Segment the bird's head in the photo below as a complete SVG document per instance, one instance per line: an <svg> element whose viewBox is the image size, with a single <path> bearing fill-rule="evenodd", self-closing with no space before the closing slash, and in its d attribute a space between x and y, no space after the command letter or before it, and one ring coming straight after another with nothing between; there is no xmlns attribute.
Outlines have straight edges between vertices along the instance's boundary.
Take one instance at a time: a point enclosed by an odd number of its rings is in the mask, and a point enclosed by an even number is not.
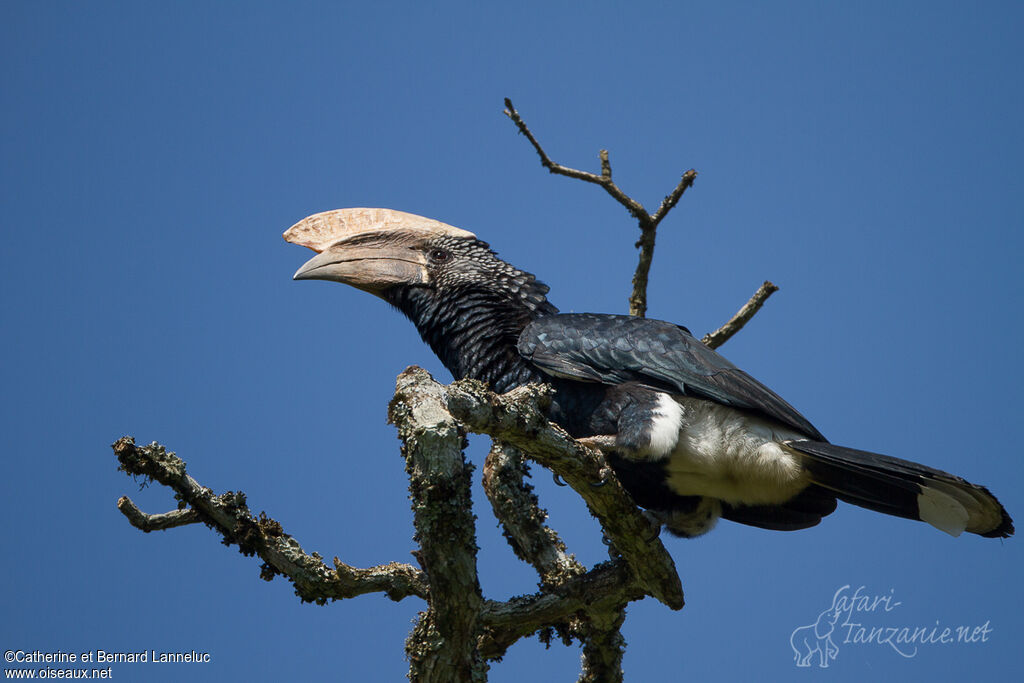
<svg viewBox="0 0 1024 683"><path fill-rule="evenodd" d="M351 208L318 213L299 221L283 234L285 241L310 248L319 253L303 265L292 277L297 280L317 279L341 282L377 295L397 285L427 286L436 283L445 270L451 268L452 250L463 251L477 240L472 233L434 220L398 211L383 209Z"/></svg>
<svg viewBox="0 0 1024 683"><path fill-rule="evenodd" d="M376 295L400 310L413 322L424 339L456 378L471 376L507 389L517 381L536 381L537 371L527 368L515 348L519 334L535 317L558 312L546 299L547 286L498 258L485 242L478 240L473 233L427 218L388 209L351 208L319 213L301 220L284 233L285 240L319 252L294 274L295 280L318 279L341 282Z"/></svg>
<svg viewBox="0 0 1024 683"><path fill-rule="evenodd" d="M519 270L498 258L485 242L479 241L473 233L435 220L395 210L374 208L349 208L317 213L298 222L284 233L284 240L318 252L293 275L296 280L317 279L341 282L371 293L394 303L396 290L416 289L441 298L458 297L468 291L487 292L525 304L530 310L544 305L547 288L530 274Z"/></svg>

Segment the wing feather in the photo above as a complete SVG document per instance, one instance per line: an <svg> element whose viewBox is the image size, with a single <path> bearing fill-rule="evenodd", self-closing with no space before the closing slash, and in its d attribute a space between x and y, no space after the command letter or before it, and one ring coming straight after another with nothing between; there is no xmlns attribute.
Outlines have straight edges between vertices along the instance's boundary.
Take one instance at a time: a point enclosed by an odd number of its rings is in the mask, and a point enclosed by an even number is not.
<svg viewBox="0 0 1024 683"><path fill-rule="evenodd" d="M692 336L686 328L666 322L629 316L598 314L559 314L543 317L529 324L520 336L518 344L519 353L550 375L584 381L611 384L636 381L661 389L705 399L762 414L817 440L825 439L805 417L775 393Z"/></svg>

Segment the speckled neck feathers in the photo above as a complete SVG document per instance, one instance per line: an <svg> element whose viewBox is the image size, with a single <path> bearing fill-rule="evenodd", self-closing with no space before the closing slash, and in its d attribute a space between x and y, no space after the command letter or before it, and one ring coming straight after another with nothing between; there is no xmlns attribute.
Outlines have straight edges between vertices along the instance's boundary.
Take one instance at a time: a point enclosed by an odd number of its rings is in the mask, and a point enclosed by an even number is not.
<svg viewBox="0 0 1024 683"><path fill-rule="evenodd" d="M435 281L429 286L397 287L383 294L386 300L404 313L416 326L422 337L457 380L468 377L488 382L496 392L504 392L522 384L549 380L546 376L523 359L517 351L517 340L524 327L538 317L559 312L546 298L548 288L531 274L519 270L499 259L486 244L477 240L445 239L437 245L453 251L453 267L438 270Z"/></svg>

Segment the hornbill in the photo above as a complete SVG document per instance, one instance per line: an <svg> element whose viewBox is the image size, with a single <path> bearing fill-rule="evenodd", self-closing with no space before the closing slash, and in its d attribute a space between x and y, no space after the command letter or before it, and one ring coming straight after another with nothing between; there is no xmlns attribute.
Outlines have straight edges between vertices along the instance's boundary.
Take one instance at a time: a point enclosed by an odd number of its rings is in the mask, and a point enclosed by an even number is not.
<svg viewBox="0 0 1024 683"><path fill-rule="evenodd" d="M503 261L475 234L434 220L394 210L357 208L315 213L285 231L284 239L319 252L294 273L295 280L318 279L342 282L378 296L405 314L456 379L469 377L487 382L499 394L530 382L548 383L556 390L547 416L574 436L601 449L631 497L676 535L691 537L708 532L720 518L767 529L792 530L814 526L835 509L839 499L867 509L926 522L955 537L965 530L985 537L1008 537L1014 533L1011 517L987 489L950 474L913 462L830 444L810 422L782 398L699 341L685 327L650 319L604 314L561 314L547 299L548 287L529 274Z"/></svg>

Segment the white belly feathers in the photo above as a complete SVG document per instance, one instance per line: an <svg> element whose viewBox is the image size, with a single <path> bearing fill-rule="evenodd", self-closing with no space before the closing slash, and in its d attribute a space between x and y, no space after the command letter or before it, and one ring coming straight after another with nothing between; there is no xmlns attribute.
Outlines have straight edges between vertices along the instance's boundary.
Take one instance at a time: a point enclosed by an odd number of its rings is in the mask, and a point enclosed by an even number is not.
<svg viewBox="0 0 1024 683"><path fill-rule="evenodd" d="M653 421L649 457L659 460L667 456L668 486L679 495L693 495L713 497L729 503L750 505L780 503L791 498L809 483L810 478L801 465L801 456L778 442L807 437L766 419L705 400L662 394L659 398L658 415Z"/></svg>

